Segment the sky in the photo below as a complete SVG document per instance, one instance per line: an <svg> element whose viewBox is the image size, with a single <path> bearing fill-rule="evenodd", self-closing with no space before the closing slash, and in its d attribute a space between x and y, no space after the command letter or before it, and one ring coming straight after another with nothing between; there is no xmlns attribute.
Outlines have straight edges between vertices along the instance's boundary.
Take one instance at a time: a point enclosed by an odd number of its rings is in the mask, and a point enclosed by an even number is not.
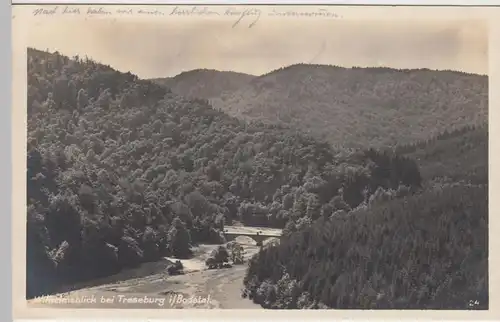
<svg viewBox="0 0 500 322"><path fill-rule="evenodd" d="M184 20L175 22L144 20L140 21L112 20L55 19L46 21L28 29L28 45L42 50L47 49L71 56L77 54L90 57L124 72L130 71L142 78L170 77L189 70L202 68L241 72L256 75L261 75L281 67L299 63L327 64L347 67L383 66L397 68L411 68L448 69L483 74L488 73L488 33L486 28L471 21L452 21L446 22L412 21L392 22L357 20L288 20L287 24L261 20L252 29L242 24L232 28L230 22L219 19Z"/></svg>

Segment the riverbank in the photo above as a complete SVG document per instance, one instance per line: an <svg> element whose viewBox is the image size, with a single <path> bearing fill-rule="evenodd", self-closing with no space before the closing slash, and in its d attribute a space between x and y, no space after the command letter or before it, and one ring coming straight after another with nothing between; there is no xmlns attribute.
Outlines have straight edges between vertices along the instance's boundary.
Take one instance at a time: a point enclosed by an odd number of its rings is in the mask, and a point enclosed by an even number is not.
<svg viewBox="0 0 500 322"><path fill-rule="evenodd" d="M213 270L207 270L205 266L205 260L218 245L200 245L193 249L194 253L193 259L181 260L184 267L184 275L169 276L166 272L166 266L176 259L167 257L157 263L146 263L133 270L125 270L118 274L82 285L71 286L74 290L41 298L32 299L28 301L28 307L37 307L92 308L149 309L191 309L195 308L208 309L263 309L260 305L255 304L250 300L241 297L241 291L243 287L243 280L247 267L246 263L228 268ZM237 237L244 249L246 261L258 252L259 248L252 239L245 237Z"/></svg>

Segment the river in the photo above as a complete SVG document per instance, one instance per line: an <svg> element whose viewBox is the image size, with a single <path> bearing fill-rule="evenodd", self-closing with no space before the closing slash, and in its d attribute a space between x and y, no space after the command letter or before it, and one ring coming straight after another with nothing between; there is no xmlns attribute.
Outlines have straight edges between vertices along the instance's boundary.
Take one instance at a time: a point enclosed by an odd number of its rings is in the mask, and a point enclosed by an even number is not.
<svg viewBox="0 0 500 322"><path fill-rule="evenodd" d="M205 260L218 245L200 245L195 248L193 258L181 261L184 267L184 275L169 276L166 271L166 266L175 258L165 258L161 261L153 263L145 263L135 269L125 270L113 276L94 281L90 284L73 286L74 291L28 300L28 307L100 308L161 309L189 309L193 308L210 309L262 309L262 307L241 296L243 285L243 280L247 267L247 262L249 258L258 252L259 248L250 237L239 237L235 240L242 245L245 251L245 263L228 268L208 270L205 266Z"/></svg>

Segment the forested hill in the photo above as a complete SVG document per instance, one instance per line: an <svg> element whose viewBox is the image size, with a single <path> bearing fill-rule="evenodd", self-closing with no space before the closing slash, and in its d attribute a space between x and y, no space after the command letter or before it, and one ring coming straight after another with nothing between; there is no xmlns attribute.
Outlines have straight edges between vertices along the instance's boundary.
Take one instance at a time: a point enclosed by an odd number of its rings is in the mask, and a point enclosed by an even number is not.
<svg viewBox="0 0 500 322"><path fill-rule="evenodd" d="M248 83L257 76L228 71L221 71L206 69L198 69L181 73L175 77L151 79L152 81L170 88L175 93L184 97L208 99L220 96L222 93L234 91L248 84Z"/></svg>
<svg viewBox="0 0 500 322"><path fill-rule="evenodd" d="M450 71L416 70L399 70L387 68L345 68L323 65L298 64L283 68L253 79L249 83L234 91L224 93L210 100L214 107L240 118L285 124L324 139L335 145L362 148L367 146L378 147L394 146L427 139L444 131L469 125L479 125L487 122L488 96L488 77L484 76Z"/></svg>
<svg viewBox="0 0 500 322"><path fill-rule="evenodd" d="M322 219L303 229L293 232L278 246L263 249L251 263L245 281L247 294L256 302L267 308L403 309L488 309L488 134L487 127L465 127L455 131L445 132L431 139L398 147L398 153L417 159L425 185L419 193L403 197L396 191L379 189L365 205L347 213L336 214L327 220Z"/></svg>
<svg viewBox="0 0 500 322"><path fill-rule="evenodd" d="M346 216L335 216L328 220L321 219L312 225L294 233L278 246L265 248L251 261L245 283L248 294L254 301L267 308L283 309L288 308L379 309L488 309L488 186L457 185L449 184L402 199L384 196L369 207L360 208Z"/></svg>
<svg viewBox="0 0 500 322"><path fill-rule="evenodd" d="M453 131L446 131L436 136L426 140L403 146L398 146L396 150L398 154L404 155L416 161L419 165L422 176L424 180L431 180L442 179L454 182L460 181L475 184L488 184L488 128L486 124L482 126L474 127L469 126L457 129Z"/></svg>
<svg viewBox="0 0 500 322"><path fill-rule="evenodd" d="M145 261L153 261L164 255L180 257L190 256L190 246L202 242L220 243L222 226L236 218L247 224L283 227L293 231L321 217L327 218L339 211L346 211L367 201L379 186L406 194L419 188L421 179L416 163L407 158L368 150L349 155L333 150L329 145L283 127L244 122L212 109L204 100L190 100L171 93L167 88L127 73L121 73L87 58L70 58L57 54L28 49L28 66L27 237L27 295L31 296L54 291L61 284L110 274Z"/></svg>

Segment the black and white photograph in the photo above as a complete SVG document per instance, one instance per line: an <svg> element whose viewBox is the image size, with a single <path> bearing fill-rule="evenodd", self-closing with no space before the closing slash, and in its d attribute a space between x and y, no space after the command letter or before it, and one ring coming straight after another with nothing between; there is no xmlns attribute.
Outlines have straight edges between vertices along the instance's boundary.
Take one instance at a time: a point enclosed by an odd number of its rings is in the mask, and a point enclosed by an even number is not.
<svg viewBox="0 0 500 322"><path fill-rule="evenodd" d="M112 309L376 310L489 310L488 195L488 23L465 15L436 18L416 15L351 15L349 10L334 6L167 5L163 6L57 5L19 6L17 14L26 18L24 53L26 68L26 210L25 300L31 308Z"/></svg>

